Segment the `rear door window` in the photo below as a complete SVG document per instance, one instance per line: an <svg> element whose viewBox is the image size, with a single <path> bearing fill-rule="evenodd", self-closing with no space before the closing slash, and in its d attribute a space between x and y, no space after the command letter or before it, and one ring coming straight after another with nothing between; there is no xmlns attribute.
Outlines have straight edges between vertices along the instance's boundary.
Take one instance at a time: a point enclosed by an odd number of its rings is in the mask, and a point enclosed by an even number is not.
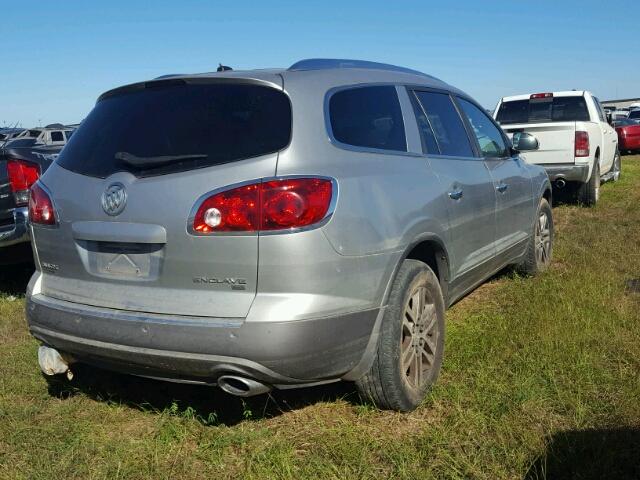
<svg viewBox="0 0 640 480"><path fill-rule="evenodd" d="M282 91L263 85L223 83L193 83L171 81L147 83L145 88L118 91L101 99L69 140L58 161L62 167L81 174L104 178L118 171L128 171L139 177L172 173L227 163L277 152L289 144L291 133L291 108L289 99Z"/></svg>
<svg viewBox="0 0 640 480"><path fill-rule="evenodd" d="M566 97L555 97L506 101L501 104L496 117L497 121L501 124L534 123L563 122L570 121L589 121L590 119L586 103L584 97L580 96L568 96Z"/></svg>
<svg viewBox="0 0 640 480"><path fill-rule="evenodd" d="M441 155L471 157L474 155L466 130L456 108L448 94L422 91L416 91L415 94L425 114L434 136L439 151ZM430 141L427 133L427 137L423 138L423 142L428 145ZM421 135L425 136L425 127L420 127Z"/></svg>
<svg viewBox="0 0 640 480"><path fill-rule="evenodd" d="M376 149L403 151L407 151L405 132L401 109L395 86L371 86L352 88L338 91L331 96L329 102L329 112L331 128L334 138L339 142L353 146Z"/></svg>

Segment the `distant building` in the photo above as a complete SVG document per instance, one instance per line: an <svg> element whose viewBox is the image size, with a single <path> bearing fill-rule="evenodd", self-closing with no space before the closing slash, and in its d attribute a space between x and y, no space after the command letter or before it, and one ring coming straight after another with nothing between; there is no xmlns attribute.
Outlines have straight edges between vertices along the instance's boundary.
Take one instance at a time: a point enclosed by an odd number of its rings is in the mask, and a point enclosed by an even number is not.
<svg viewBox="0 0 640 480"><path fill-rule="evenodd" d="M612 100L600 101L604 108L605 107L610 106L619 108L622 107L628 107L634 104L640 104L640 98L630 98L628 99L624 99Z"/></svg>

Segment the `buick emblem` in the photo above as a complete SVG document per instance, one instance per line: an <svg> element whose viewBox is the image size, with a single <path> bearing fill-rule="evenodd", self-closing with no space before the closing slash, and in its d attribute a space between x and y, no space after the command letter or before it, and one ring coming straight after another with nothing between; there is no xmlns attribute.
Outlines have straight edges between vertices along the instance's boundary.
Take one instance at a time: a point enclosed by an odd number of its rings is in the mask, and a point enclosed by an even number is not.
<svg viewBox="0 0 640 480"><path fill-rule="evenodd" d="M124 185L120 183L114 183L109 185L102 195L101 202L103 210L110 216L115 216L121 213L124 209L126 205L127 195Z"/></svg>

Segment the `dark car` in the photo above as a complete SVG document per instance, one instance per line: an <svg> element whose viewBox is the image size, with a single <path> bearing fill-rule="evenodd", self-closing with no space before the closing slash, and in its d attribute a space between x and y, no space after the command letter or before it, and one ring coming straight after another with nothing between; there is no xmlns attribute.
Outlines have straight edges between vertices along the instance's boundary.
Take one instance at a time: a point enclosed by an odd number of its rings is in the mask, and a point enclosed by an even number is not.
<svg viewBox="0 0 640 480"><path fill-rule="evenodd" d="M19 263L29 261L32 256L27 227L27 217L29 188L51 164L65 145L74 130L60 125L26 130L15 138L4 143L0 148L0 264Z"/></svg>

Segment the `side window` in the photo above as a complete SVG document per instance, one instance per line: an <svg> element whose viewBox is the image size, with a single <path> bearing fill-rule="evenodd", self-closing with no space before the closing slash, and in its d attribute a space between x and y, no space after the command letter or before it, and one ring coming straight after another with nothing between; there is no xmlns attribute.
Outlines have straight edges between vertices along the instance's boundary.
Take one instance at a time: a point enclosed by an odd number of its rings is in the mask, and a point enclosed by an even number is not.
<svg viewBox="0 0 640 480"><path fill-rule="evenodd" d="M51 141L54 142L64 142L64 137L62 132L60 131L53 131L50 133L51 137Z"/></svg>
<svg viewBox="0 0 640 480"><path fill-rule="evenodd" d="M491 120L487 114L469 101L459 98L458 101L473 130L478 142L483 157L488 158L500 158L508 156L508 151L507 146L501 131Z"/></svg>
<svg viewBox="0 0 640 480"><path fill-rule="evenodd" d="M340 142L355 146L370 148L400 151L407 151L405 132L401 109L396 90L394 86L372 86L353 88L339 91L332 95L329 102L329 111L331 127L334 138Z"/></svg>
<svg viewBox="0 0 640 480"><path fill-rule="evenodd" d="M598 98L596 97L592 97L594 101L599 118L601 122L606 122L606 117L605 113L604 113L600 102Z"/></svg>
<svg viewBox="0 0 640 480"><path fill-rule="evenodd" d="M464 156L469 157L474 156L468 136L461 119L449 95L440 93L426 92L417 91L416 95L425 113L441 154L451 156Z"/></svg>
<svg viewBox="0 0 640 480"><path fill-rule="evenodd" d="M439 154L440 152L435 135L427 117L415 96L411 95L411 99L421 139L423 153Z"/></svg>

